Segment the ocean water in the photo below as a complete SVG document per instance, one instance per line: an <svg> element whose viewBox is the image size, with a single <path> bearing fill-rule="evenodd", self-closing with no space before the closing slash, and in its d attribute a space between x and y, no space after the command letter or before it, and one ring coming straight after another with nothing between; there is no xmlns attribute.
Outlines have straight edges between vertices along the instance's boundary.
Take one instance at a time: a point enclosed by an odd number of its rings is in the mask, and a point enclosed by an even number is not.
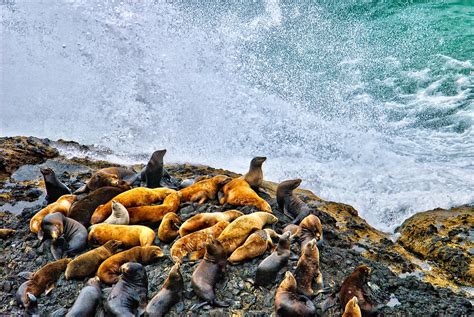
<svg viewBox="0 0 474 317"><path fill-rule="evenodd" d="M166 162L201 163L245 173L252 156L265 155L268 159L264 166L266 178L275 181L299 177L305 180L302 185L323 198L352 204L368 222L383 230L391 230L414 212L474 202L474 94L474 1L371 1L367 0L323 1L283 1L273 0L239 1L24 1L2 0L0 6L0 134L70 139L112 149L115 160L126 163L160 148L167 148Z"/></svg>

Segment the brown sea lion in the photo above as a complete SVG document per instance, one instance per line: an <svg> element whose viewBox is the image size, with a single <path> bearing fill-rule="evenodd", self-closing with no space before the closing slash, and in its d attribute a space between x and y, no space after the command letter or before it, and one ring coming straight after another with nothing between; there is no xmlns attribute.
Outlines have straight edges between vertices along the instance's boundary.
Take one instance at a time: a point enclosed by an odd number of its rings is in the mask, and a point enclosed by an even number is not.
<svg viewBox="0 0 474 317"><path fill-rule="evenodd" d="M265 286L274 283L280 270L287 266L288 261L290 256L290 234L291 233L287 232L281 235L276 250L274 251L259 264L257 268L255 280L255 284L258 286Z"/></svg>
<svg viewBox="0 0 474 317"><path fill-rule="evenodd" d="M130 212L129 208L133 207L144 206L148 206L159 201L161 201L170 194L175 192L174 190L166 188L159 188L151 189L143 187L139 187L127 191L120 194L116 196L113 200L122 204ZM96 224L102 222L110 216L112 209L112 201L110 201L105 204L98 207L96 209L92 215L91 220L91 224Z"/></svg>
<svg viewBox="0 0 474 317"><path fill-rule="evenodd" d="M74 192L77 194L93 191L102 187L118 187L127 190L131 188L130 184L134 181L137 175L133 170L127 168L119 167L109 167L98 170L94 173L86 184Z"/></svg>
<svg viewBox="0 0 474 317"><path fill-rule="evenodd" d="M90 231L88 237L89 242L94 245L102 245L111 240L117 240L122 242L124 246L128 247L139 246L150 246L153 244L155 237L154 231L149 227L138 225L118 225L101 223L90 227Z"/></svg>
<svg viewBox="0 0 474 317"><path fill-rule="evenodd" d="M374 307L372 303L370 303L364 290L367 286L370 277L371 269L365 265L360 265L344 280L341 286L339 293L339 299L341 304L341 308L344 309L348 302L355 296L357 296L358 304L362 312L362 315L367 316L371 315Z"/></svg>
<svg viewBox="0 0 474 317"><path fill-rule="evenodd" d="M67 258L59 260L47 264L34 273L27 272L21 273L29 279L20 286L16 294L16 300L19 305L28 308L30 305L30 298L26 293L31 293L37 298L45 292L47 294L54 288L57 281L66 268L71 259Z"/></svg>
<svg viewBox="0 0 474 317"><path fill-rule="evenodd" d="M265 225L269 224L273 224L277 222L278 218L271 214L266 212L255 212L248 215L244 215L234 220L221 234L218 238L219 242L223 245L228 255L235 251L239 246L241 246L252 232L262 229Z"/></svg>
<svg viewBox="0 0 474 317"><path fill-rule="evenodd" d="M145 308L147 300L148 284L147 274L145 268L139 263L129 262L124 264L120 268L120 277L116 285L113 286L111 291L104 306L106 310L111 316L126 317L140 316Z"/></svg>
<svg viewBox="0 0 474 317"><path fill-rule="evenodd" d="M278 206L280 211L295 219L291 222L294 224L299 224L302 220L304 218L310 214L311 210L308 205L292 192L301 184L302 180L300 179L295 179L293 180L287 180L280 183L277 188L277 194L276 192Z"/></svg>
<svg viewBox="0 0 474 317"><path fill-rule="evenodd" d="M271 229L263 229L257 231L253 233L245 240L244 244L236 249L227 260L233 264L244 261L249 260L264 254L269 247L273 247L272 237L277 237L276 232Z"/></svg>
<svg viewBox="0 0 474 317"><path fill-rule="evenodd" d="M46 167L44 168L40 168L40 171L43 176L46 189L46 195L47 193L46 199L49 204L56 202L61 196L71 194L70 189L63 183L58 179L55 173L51 168Z"/></svg>
<svg viewBox="0 0 474 317"><path fill-rule="evenodd" d="M288 231L290 232L292 237L299 237L299 236L301 232L301 227L298 225L293 224L289 224L283 228L282 232L284 233Z"/></svg>
<svg viewBox="0 0 474 317"><path fill-rule="evenodd" d="M17 231L13 229L2 228L1 230L0 228L0 239L5 239L12 235Z"/></svg>
<svg viewBox="0 0 474 317"><path fill-rule="evenodd" d="M180 263L175 263L171 269L161 289L150 301L146 307L145 312L145 316L154 317L161 317L165 315L171 308L174 305L180 301L184 287L184 282L180 270Z"/></svg>
<svg viewBox="0 0 474 317"><path fill-rule="evenodd" d="M124 264L128 262L137 262L143 265L147 265L156 262L164 256L162 250L157 246L150 246L142 247L138 246L122 252L113 255L104 261L99 267L97 273L97 277L104 283L109 284L113 284L117 282L120 274L120 267Z"/></svg>
<svg viewBox="0 0 474 317"><path fill-rule="evenodd" d="M129 214L127 210L123 205L116 201L112 200L112 212L110 216L103 222L106 223L111 224L128 225L130 221L130 219Z"/></svg>
<svg viewBox="0 0 474 317"><path fill-rule="evenodd" d="M232 205L239 206L254 206L260 210L271 213L272 211L270 206L264 199L260 198L257 194L243 178L243 177L233 179L222 188L223 195L220 199L220 204L228 203Z"/></svg>
<svg viewBox="0 0 474 317"><path fill-rule="evenodd" d="M212 238L206 245L204 259L201 261L193 272L191 281L194 292L197 296L205 301L205 302L194 307L193 310L197 310L199 307L208 303L213 306L226 307L229 305L223 302L217 301L214 288L219 279L224 276L227 261L226 260L226 253L223 247L218 240Z"/></svg>
<svg viewBox="0 0 474 317"><path fill-rule="evenodd" d="M220 221L224 220L229 222L229 223L243 215L244 214L237 210L229 210L224 212L204 213L200 213L190 218L183 223L179 229L179 233L181 237L185 236L190 233L213 226L215 224Z"/></svg>
<svg viewBox="0 0 474 317"><path fill-rule="evenodd" d="M245 181L250 185L253 190L258 191L259 187L261 186L263 181L263 177L262 164L266 161L266 157L255 157L251 160L249 170L244 176Z"/></svg>
<svg viewBox="0 0 474 317"><path fill-rule="evenodd" d="M178 215L174 214L176 213L170 212L172 213L167 213L163 218L158 229L158 237L162 242L169 243L175 239L179 234L178 233L179 228L181 224L181 220Z"/></svg>
<svg viewBox="0 0 474 317"><path fill-rule="evenodd" d="M30 223L30 231L35 234L37 234L41 227L41 222L44 217L49 214L57 212L61 212L63 215L67 216L72 204L76 201L77 197L76 195L64 195L59 198L56 202L50 204L38 212L31 218Z"/></svg>
<svg viewBox="0 0 474 317"><path fill-rule="evenodd" d="M297 266L295 272L295 278L297 282L297 287L298 293L302 294L308 297L311 297L315 295L312 286L313 280L317 286L315 291L321 291L323 287L323 283L322 276L319 265L319 252L316 239L313 239L305 245L301 251L301 255L297 263Z"/></svg>
<svg viewBox="0 0 474 317"><path fill-rule="evenodd" d="M277 317L309 317L316 316L316 309L314 305L311 300L303 296L297 294L297 284L295 279L290 271L286 271L284 280L280 284L276 292L274 303L275 303L275 313Z"/></svg>
<svg viewBox="0 0 474 317"><path fill-rule="evenodd" d="M68 264L65 274L66 279L81 279L92 275L96 273L101 263L108 258L113 255L117 253L122 245L122 242L115 240L109 240L104 245L94 249L82 254L75 258Z"/></svg>
<svg viewBox="0 0 474 317"><path fill-rule="evenodd" d="M182 197L182 202L198 202L200 205L208 200L215 200L219 191L225 184L231 180L231 178L227 176L223 175L218 175L211 178L199 181L185 188L180 190Z"/></svg>
<svg viewBox="0 0 474 317"><path fill-rule="evenodd" d="M153 153L149 161L146 166L141 173L141 180L145 182L147 188L154 188L161 187L161 182L163 175L164 171L163 166L163 158L166 153L166 149L158 150Z"/></svg>
<svg viewBox="0 0 474 317"><path fill-rule="evenodd" d="M94 317L97 309L101 303L102 297L102 293L100 284L100 280L96 277L89 279L85 287L82 288L72 307L68 312L65 317Z"/></svg>
<svg viewBox="0 0 474 317"><path fill-rule="evenodd" d="M303 248L305 244L314 239L315 239L319 242L323 240L323 232L322 225L320 220L317 216L313 215L309 215L302 220L300 224L301 230L299 236L301 243L301 247Z"/></svg>
<svg viewBox="0 0 474 317"><path fill-rule="evenodd" d="M179 192L174 192L165 197L162 205L147 206L131 207L127 208L130 218L130 224L147 223L159 223L166 214L171 212L176 213L178 210L180 205L181 193Z"/></svg>
<svg viewBox="0 0 474 317"><path fill-rule="evenodd" d="M112 200L116 196L124 192L126 190L123 188L109 186L105 186L97 189L89 193L85 196L79 200L73 203L67 215L69 217L81 223L87 227L90 225L91 216L97 207L106 203Z"/></svg>
<svg viewBox="0 0 474 317"><path fill-rule="evenodd" d="M217 223L214 226L191 233L177 240L172 246L170 250L170 254L173 261L177 262L181 262L183 258L187 255L190 261L194 261L204 256L206 244L209 238L217 238L229 224L229 222L224 220Z"/></svg>
<svg viewBox="0 0 474 317"><path fill-rule="evenodd" d="M355 296L349 301L348 301L345 307L344 313L343 313L342 317L362 317L362 314L360 308L358 304L358 300L356 296Z"/></svg>

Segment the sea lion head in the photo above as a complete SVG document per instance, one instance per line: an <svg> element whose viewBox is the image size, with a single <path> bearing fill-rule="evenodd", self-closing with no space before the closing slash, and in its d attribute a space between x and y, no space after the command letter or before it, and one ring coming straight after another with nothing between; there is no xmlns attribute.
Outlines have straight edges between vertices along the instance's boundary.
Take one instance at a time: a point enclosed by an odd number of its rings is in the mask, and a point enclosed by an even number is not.
<svg viewBox="0 0 474 317"><path fill-rule="evenodd" d="M151 161L155 162L160 161L162 162L163 158L167 151L166 149L161 149L163 150L158 150L154 152L153 153L150 160Z"/></svg>
<svg viewBox="0 0 474 317"><path fill-rule="evenodd" d="M42 219L40 232L39 230L38 235L38 239L43 240L46 238L50 238L54 241L63 235L64 231L64 222L65 218L63 214L59 212L55 212L47 215Z"/></svg>
<svg viewBox="0 0 474 317"><path fill-rule="evenodd" d="M40 168L40 171L44 178L45 177L51 175L55 175L54 171L51 168L47 167L44 167Z"/></svg>
<svg viewBox="0 0 474 317"><path fill-rule="evenodd" d="M297 288L297 284L295 279L293 275L290 271L287 271L285 274L283 281L281 283L278 288L277 292L281 291L292 292L296 292Z"/></svg>
<svg viewBox="0 0 474 317"><path fill-rule="evenodd" d="M237 210L230 210L223 212L223 213L226 217L228 221L231 221L237 219L239 217L244 215L243 213Z"/></svg>
<svg viewBox="0 0 474 317"><path fill-rule="evenodd" d="M320 220L317 216L310 214L301 221L300 226L303 231L308 233L319 241L322 239L322 225Z"/></svg>
<svg viewBox="0 0 474 317"><path fill-rule="evenodd" d="M117 250L123 246L123 242L118 240L109 240L102 246L111 252L112 253L116 253Z"/></svg>
<svg viewBox="0 0 474 317"><path fill-rule="evenodd" d="M353 277L360 283L357 283L361 286L365 284L369 281L370 276L372 269L365 265L361 265L357 267L351 275Z"/></svg>
<svg viewBox="0 0 474 317"><path fill-rule="evenodd" d="M288 192L292 192L295 189L299 187L302 181L302 179L297 178L299 179L286 180L280 183L278 186L277 190L278 192L278 189L283 190Z"/></svg>
<svg viewBox="0 0 474 317"><path fill-rule="evenodd" d="M178 262L171 267L167 280L165 281L166 287L165 285L166 288L171 290L178 291L182 290L184 288L184 284L181 272L180 271L180 265L182 265Z"/></svg>
<svg viewBox="0 0 474 317"><path fill-rule="evenodd" d="M143 252L145 253L142 253L142 257L144 260L144 262L148 263L153 262L163 257L164 255L160 247L156 246L148 246L144 247L140 247Z"/></svg>
<svg viewBox="0 0 474 317"><path fill-rule="evenodd" d="M216 239L208 239L208 241L206 245L206 249L205 253L204 258L206 261L216 263L222 260L226 261L226 253L224 248L220 242Z"/></svg>
<svg viewBox="0 0 474 317"><path fill-rule="evenodd" d="M316 263L316 260L319 264L319 250L317 246L317 240L315 239L313 239L304 245L303 249L303 253L305 257L314 260Z"/></svg>
<svg viewBox="0 0 474 317"><path fill-rule="evenodd" d="M266 161L267 157L260 156L256 156L258 157L254 157L251 161L250 166L252 168L258 167L261 167L264 162Z"/></svg>
<svg viewBox="0 0 474 317"><path fill-rule="evenodd" d="M254 212L253 215L256 215L266 222L266 224L273 224L277 222L278 222L278 218L272 214L268 212L264 212L258 211L260 212Z"/></svg>
<svg viewBox="0 0 474 317"><path fill-rule="evenodd" d="M117 216L122 216L123 212L124 212L123 208L127 209L120 203L114 200L112 200L112 213Z"/></svg>
<svg viewBox="0 0 474 317"><path fill-rule="evenodd" d="M289 250L290 246L290 239L291 233L289 232L284 232L280 237L280 239L278 243L278 250Z"/></svg>
<svg viewBox="0 0 474 317"><path fill-rule="evenodd" d="M360 308L358 304L358 300L356 296L354 296L351 300L347 302L343 315L343 317L361 317L362 315Z"/></svg>
<svg viewBox="0 0 474 317"><path fill-rule="evenodd" d="M123 278L128 281L142 281L146 275L146 272L143 265L139 263L135 262L127 262L120 267L120 274L121 272Z"/></svg>
<svg viewBox="0 0 474 317"><path fill-rule="evenodd" d="M100 289L101 287L100 281L99 277L95 276L96 277L91 278L87 281L87 285L90 286Z"/></svg>

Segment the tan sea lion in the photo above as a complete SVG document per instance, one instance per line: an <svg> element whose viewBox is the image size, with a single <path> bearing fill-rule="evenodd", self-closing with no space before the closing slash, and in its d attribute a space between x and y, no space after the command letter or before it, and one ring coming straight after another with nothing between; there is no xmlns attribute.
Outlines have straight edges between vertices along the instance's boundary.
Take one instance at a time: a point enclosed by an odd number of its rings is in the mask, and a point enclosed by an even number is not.
<svg viewBox="0 0 474 317"><path fill-rule="evenodd" d="M301 227L298 225L292 224L288 224L287 227L286 225L282 231L284 233L288 231L290 232L292 237L299 237L299 236L301 232Z"/></svg>
<svg viewBox="0 0 474 317"><path fill-rule="evenodd" d="M65 317L94 317L97 309L101 303L102 297L102 293L99 279L96 277L89 279L85 287L82 288L72 307L68 312Z"/></svg>
<svg viewBox="0 0 474 317"><path fill-rule="evenodd" d="M244 176L245 181L250 185L253 190L257 191L262 184L263 180L263 177L262 164L266 161L266 157L255 157L251 160L249 170Z"/></svg>
<svg viewBox="0 0 474 317"><path fill-rule="evenodd" d="M175 192L174 190L166 188L159 188L151 189L143 187L138 187L127 191L120 194L116 196L113 200L120 203L130 212L131 212L129 208L133 207L144 206L148 206L159 201L161 201L170 194ZM112 201L110 201L105 204L98 207L97 208L92 215L91 220L91 224L96 224L102 222L110 216L112 209Z"/></svg>
<svg viewBox="0 0 474 317"><path fill-rule="evenodd" d="M195 183L185 188L180 190L182 197L182 202L198 202L200 205L208 200L215 200L219 191L225 184L231 180L231 178L227 176L223 175L218 175L211 178L202 180Z"/></svg>
<svg viewBox="0 0 474 317"><path fill-rule="evenodd" d="M222 190L224 195L220 199L220 204L228 203L232 205L239 206L254 206L260 210L271 213L272 211L270 206L264 199L260 198L257 194L243 178L236 178L231 181L225 185Z"/></svg>
<svg viewBox="0 0 474 317"><path fill-rule="evenodd" d="M118 225L101 223L90 227L88 238L89 242L95 245L102 245L111 240L117 240L122 242L124 246L128 247L139 246L150 246L153 244L155 237L154 231L149 227L138 225Z"/></svg>
<svg viewBox="0 0 474 317"><path fill-rule="evenodd" d="M16 230L4 228L0 229L0 239L5 239L12 235L16 232Z"/></svg>
<svg viewBox="0 0 474 317"><path fill-rule="evenodd" d="M66 279L81 279L92 275L96 273L101 263L108 258L118 252L120 247L123 245L122 242L115 240L109 240L104 245L89 251L76 257L68 264L66 269L65 274Z"/></svg>
<svg viewBox="0 0 474 317"><path fill-rule="evenodd" d="M286 271L284 280L280 284L276 292L274 303L275 303L275 311L276 317L311 317L316 316L316 309L314 305L311 300L303 296L297 294L297 284L295 279L290 271Z"/></svg>
<svg viewBox="0 0 474 317"><path fill-rule="evenodd" d="M158 232L158 238L163 242L168 243L172 241L179 235L178 232L179 229L181 224L181 220L178 215L177 216L174 212L170 212L165 215L162 220L159 227Z"/></svg>
<svg viewBox="0 0 474 317"><path fill-rule="evenodd" d="M342 317L362 317L362 314L360 308L358 304L358 300L356 296L355 296L349 301L348 301L345 307L344 313L343 313Z"/></svg>
<svg viewBox="0 0 474 317"><path fill-rule="evenodd" d="M226 228L224 230L218 238L219 242L223 245L228 255L235 251L239 246L241 246L252 232L262 229L265 225L269 224L273 224L277 222L278 218L271 214L266 212L255 212L248 215L244 215L236 219Z"/></svg>
<svg viewBox="0 0 474 317"><path fill-rule="evenodd" d="M253 233L245 240L244 244L236 249L227 260L233 264L244 261L252 259L261 255L265 253L268 247L273 247L272 237L277 237L276 232L271 229L263 229L257 231Z"/></svg>
<svg viewBox="0 0 474 317"><path fill-rule="evenodd" d="M301 251L301 255L298 261L294 276L297 282L297 287L298 293L302 294L306 296L311 297L315 295L312 286L313 280L316 285L316 292L321 291L323 287L323 283L322 276L319 265L319 252L316 239L312 239L306 244Z"/></svg>
<svg viewBox="0 0 474 317"><path fill-rule="evenodd" d="M190 218L183 223L179 229L179 233L181 237L193 232L210 227L220 221L224 220L229 222L229 223L243 215L244 214L237 210L229 210L224 212L204 213L200 213Z"/></svg>
<svg viewBox="0 0 474 317"><path fill-rule="evenodd" d="M73 202L76 201L77 197L76 195L65 195L60 197L57 201L47 206L41 210L32 217L30 221L30 231L36 235L39 231L41 226L41 222L44 217L49 214L57 212L61 212L63 215L67 216Z"/></svg>
<svg viewBox="0 0 474 317"><path fill-rule="evenodd" d="M127 190L131 188L130 184L134 181L137 176L137 173L130 169L121 167L109 167L98 170L94 173L86 184L74 192L77 194L93 191L99 188L109 186L115 187L119 187Z"/></svg>
<svg viewBox="0 0 474 317"><path fill-rule="evenodd" d="M103 222L106 223L111 224L128 225L130 221L130 219L129 214L127 210L123 205L118 202L114 200L112 200L112 212L110 216Z"/></svg>
<svg viewBox="0 0 474 317"><path fill-rule="evenodd" d="M44 168L40 168L40 171L43 176L46 189L46 195L47 193L46 199L49 204L55 202L62 196L71 194L70 189L63 183L58 179L55 173L51 168L46 167Z"/></svg>
<svg viewBox="0 0 474 317"><path fill-rule="evenodd" d="M339 293L339 299L341 304L341 308L344 309L349 301L355 296L357 297L358 303L363 315L371 315L372 311L374 307L369 301L366 295L364 289L368 288L367 284L369 280L371 269L365 265L360 265L344 280L341 286Z"/></svg>
<svg viewBox="0 0 474 317"><path fill-rule="evenodd" d="M162 205L145 206L133 207L127 208L130 218L130 224L147 223L157 223L161 221L166 214L171 212L175 214L178 210L180 205L180 201L181 192L174 192L165 197Z"/></svg>
<svg viewBox="0 0 474 317"><path fill-rule="evenodd" d="M278 185L276 194L278 207L280 211L295 219L291 222L294 224L299 224L304 217L308 216L311 212L311 210L307 204L296 195L292 192L301 184L302 180L300 179L295 179L293 180L287 180L282 182Z"/></svg>
<svg viewBox="0 0 474 317"><path fill-rule="evenodd" d="M173 261L177 262L181 262L183 258L187 255L190 261L194 261L204 256L206 244L210 237L211 238L216 239L230 223L224 220L217 223L214 226L191 233L177 240L172 246L170 250L170 254Z"/></svg>
<svg viewBox="0 0 474 317"><path fill-rule="evenodd" d="M120 267L124 264L128 262L137 262L143 265L147 265L156 262L165 255L158 246L148 246L142 247L138 246L122 252L113 255L107 259L100 265L98 270L97 275L102 282L108 284L113 284L117 282L120 274Z"/></svg>
<svg viewBox="0 0 474 317"><path fill-rule="evenodd" d="M314 239L315 239L319 242L323 240L323 230L322 225L320 219L316 216L311 214L303 219L300 224L301 230L299 235L301 243L301 247L303 248L305 244Z"/></svg>
<svg viewBox="0 0 474 317"><path fill-rule="evenodd" d="M287 266L288 261L290 256L290 234L291 233L287 232L281 235L276 249L258 265L256 273L255 281L255 285L261 286L265 286L274 283L280 270Z"/></svg>

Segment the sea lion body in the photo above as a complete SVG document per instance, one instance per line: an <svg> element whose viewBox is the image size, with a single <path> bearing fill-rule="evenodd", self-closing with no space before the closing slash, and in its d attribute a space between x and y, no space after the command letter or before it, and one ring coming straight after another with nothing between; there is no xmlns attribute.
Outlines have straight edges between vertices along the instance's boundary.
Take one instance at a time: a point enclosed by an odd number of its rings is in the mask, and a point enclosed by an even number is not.
<svg viewBox="0 0 474 317"><path fill-rule="evenodd" d="M273 246L272 236L278 236L273 230L269 229L263 229L257 231L253 233L245 240L244 244L236 249L227 260L233 264L244 261L252 259L261 255L265 253L269 246Z"/></svg>
<svg viewBox="0 0 474 317"><path fill-rule="evenodd" d="M95 245L102 245L111 240L117 240L122 242L124 246L128 247L139 246L150 246L153 244L155 237L154 231L148 227L139 225L118 225L101 223L90 227L90 231L88 237L89 242Z"/></svg>
<svg viewBox="0 0 474 317"><path fill-rule="evenodd" d="M171 269L168 276L163 285L161 289L150 301L146 307L145 312L145 316L156 317L161 317L165 315L170 309L174 305L181 299L182 292L184 288L184 284L182 276L180 270L180 264L176 263Z"/></svg>
<svg viewBox="0 0 474 317"><path fill-rule="evenodd" d="M129 214L127 210L123 205L116 201L112 200L112 212L110 216L103 222L106 223L111 224L128 225L130 221L130 219Z"/></svg>
<svg viewBox="0 0 474 317"><path fill-rule="evenodd" d="M151 157L145 168L141 173L141 180L145 182L147 188L154 188L161 187L161 182L163 175L164 171L163 166L163 158L166 153L166 149L160 150L154 152Z"/></svg>
<svg viewBox="0 0 474 317"><path fill-rule="evenodd" d="M62 196L71 194L70 189L63 183L58 179L54 171L50 168L41 168L40 171L43 176L47 194L46 199L49 204L55 202Z"/></svg>
<svg viewBox="0 0 474 317"><path fill-rule="evenodd" d="M5 239L12 235L17 231L13 229L3 228L1 229L0 230L0 239Z"/></svg>
<svg viewBox="0 0 474 317"><path fill-rule="evenodd" d="M262 184L263 182L263 177L262 164L266 161L266 157L254 157L251 161L250 165L249 170L244 176L245 181L250 185L252 189L257 191Z"/></svg>
<svg viewBox="0 0 474 317"><path fill-rule="evenodd" d="M190 261L196 260L204 256L205 252L206 242L211 238L215 239L221 235L221 234L229 224L229 222L224 220L217 223L213 226L205 229L194 232L183 237L177 240L172 246L170 250L170 255L172 259L176 262L181 262L183 258L187 255Z"/></svg>
<svg viewBox="0 0 474 317"><path fill-rule="evenodd" d="M342 317L362 317L362 313L360 308L358 304L358 300L356 296L355 296L349 301L348 301L345 307L344 313L343 313Z"/></svg>
<svg viewBox="0 0 474 317"><path fill-rule="evenodd" d="M370 316L374 307L368 300L365 293L364 289L366 288L370 275L371 269L365 265L360 265L344 280L341 286L339 293L339 299L341 304L341 308L344 309L348 302L355 296L357 297L359 307L362 312L363 316Z"/></svg>
<svg viewBox="0 0 474 317"><path fill-rule="evenodd" d="M116 285L113 286L105 304L105 309L110 315L120 317L130 317L138 315L139 308L145 308L147 300L148 280L146 270L140 263L129 262L122 265L120 268L121 275Z"/></svg>
<svg viewBox="0 0 474 317"><path fill-rule="evenodd" d="M97 271L97 277L104 283L108 284L112 284L116 283L120 274L120 266L128 262L135 262L140 263L143 265L147 265L153 263L157 261L164 256L162 250L157 246L152 246L142 247L138 246L111 256L103 262L102 262Z"/></svg>
<svg viewBox="0 0 474 317"><path fill-rule="evenodd" d="M180 190L182 197L182 202L197 202L201 204L209 200L215 200L219 191L231 178L227 176L223 175L217 175L217 176L199 181L185 188Z"/></svg>
<svg viewBox="0 0 474 317"><path fill-rule="evenodd" d="M166 188L159 188L151 189L143 187L138 187L124 192L114 197L115 201L120 203L131 213L130 207L148 206L159 201L161 201L170 194L175 192L174 190ZM91 218L91 223L96 224L102 222L110 216L112 209L112 202L110 201L96 208Z"/></svg>
<svg viewBox="0 0 474 317"><path fill-rule="evenodd" d="M277 198L277 203L280 211L294 218L292 222L294 224L299 224L304 217L308 216L311 212L311 210L306 203L302 201L299 197L294 194L293 190L297 188L301 183L302 179L296 179L292 180L287 180L282 182L278 185L276 194Z"/></svg>
<svg viewBox="0 0 474 317"><path fill-rule="evenodd" d="M301 251L301 255L298 261L294 276L297 282L297 289L298 293L302 294L308 297L315 295L312 286L313 280L317 286L316 291L322 290L323 286L322 275L319 266L319 252L316 239L313 239L306 244Z"/></svg>
<svg viewBox="0 0 474 317"><path fill-rule="evenodd" d="M200 213L190 218L183 223L179 229L179 233L181 237L196 231L210 227L220 221L228 221L229 223L243 215L244 214L237 210L229 210L224 212L204 213Z"/></svg>
<svg viewBox="0 0 474 317"><path fill-rule="evenodd" d="M35 234L39 232L43 218L49 214L57 212L61 212L63 215L67 216L72 204L76 201L77 197L76 195L64 195L59 198L56 202L50 204L38 212L31 218L30 223L30 231Z"/></svg>
<svg viewBox="0 0 474 317"><path fill-rule="evenodd" d="M277 317L311 317L316 316L316 309L313 303L309 299L305 297L297 294L297 284L295 279L289 270L285 273L285 277L279 286L276 292L274 303L275 307L275 313Z"/></svg>
<svg viewBox="0 0 474 317"><path fill-rule="evenodd" d="M155 224L161 221L166 214L171 212L176 213L178 210L180 205L181 193L177 192L173 192L166 197L161 205L132 207L127 208L130 218L130 224L147 223L151 223Z"/></svg>
<svg viewBox="0 0 474 317"><path fill-rule="evenodd" d="M301 249L307 243L313 239L315 239L319 242L323 240L323 230L322 225L320 219L316 216L311 214L305 217L300 223L301 232L299 233L299 237L301 244Z"/></svg>
<svg viewBox="0 0 474 317"><path fill-rule="evenodd" d="M219 242L223 245L228 255L235 251L239 246L241 246L252 232L262 229L265 225L270 224L275 224L279 219L270 213L264 212L255 212L248 215L244 215L234 220L221 234L218 238Z"/></svg>
<svg viewBox="0 0 474 317"><path fill-rule="evenodd" d="M284 233L288 231L290 232L292 237L299 237L299 236L301 232L301 227L298 225L293 224L289 224L283 228L282 232Z"/></svg>
<svg viewBox="0 0 474 317"><path fill-rule="evenodd" d="M239 206L254 206L260 210L271 213L272 211L270 206L264 199L260 198L254 190L250 186L243 177L234 179L225 185L222 190L224 195L220 198L220 203L223 204L228 203L232 205Z"/></svg>
<svg viewBox="0 0 474 317"><path fill-rule="evenodd" d="M172 212L170 212L165 215L162 220L158 229L158 237L162 242L169 243L173 241L179 234L178 233L179 228L181 224L181 220L178 215Z"/></svg>
<svg viewBox="0 0 474 317"><path fill-rule="evenodd" d="M121 167L109 167L98 170L94 173L86 184L82 187L75 191L76 194L88 192L91 192L100 188L105 187L118 187L127 190L131 188L130 184L133 182L136 177L136 173L132 170L127 168ZM127 179L128 181L124 180Z"/></svg>
<svg viewBox="0 0 474 317"><path fill-rule="evenodd" d="M66 279L79 279L87 277L92 275L96 273L101 263L105 260L118 252L120 247L122 246L122 242L115 240L110 240L103 245L99 247L82 254L75 258L69 263L65 272Z"/></svg>
<svg viewBox="0 0 474 317"><path fill-rule="evenodd" d="M275 280L280 270L287 266L290 255L290 233L289 232L282 234L278 243L276 250L259 264L257 268L255 280L255 284L259 286L265 286L274 283Z"/></svg>
<svg viewBox="0 0 474 317"><path fill-rule="evenodd" d="M73 305L69 311L66 315L66 317L94 317L97 309L101 302L101 298L102 294L101 289L99 278L95 277L90 279L89 279L86 285L80 292Z"/></svg>

